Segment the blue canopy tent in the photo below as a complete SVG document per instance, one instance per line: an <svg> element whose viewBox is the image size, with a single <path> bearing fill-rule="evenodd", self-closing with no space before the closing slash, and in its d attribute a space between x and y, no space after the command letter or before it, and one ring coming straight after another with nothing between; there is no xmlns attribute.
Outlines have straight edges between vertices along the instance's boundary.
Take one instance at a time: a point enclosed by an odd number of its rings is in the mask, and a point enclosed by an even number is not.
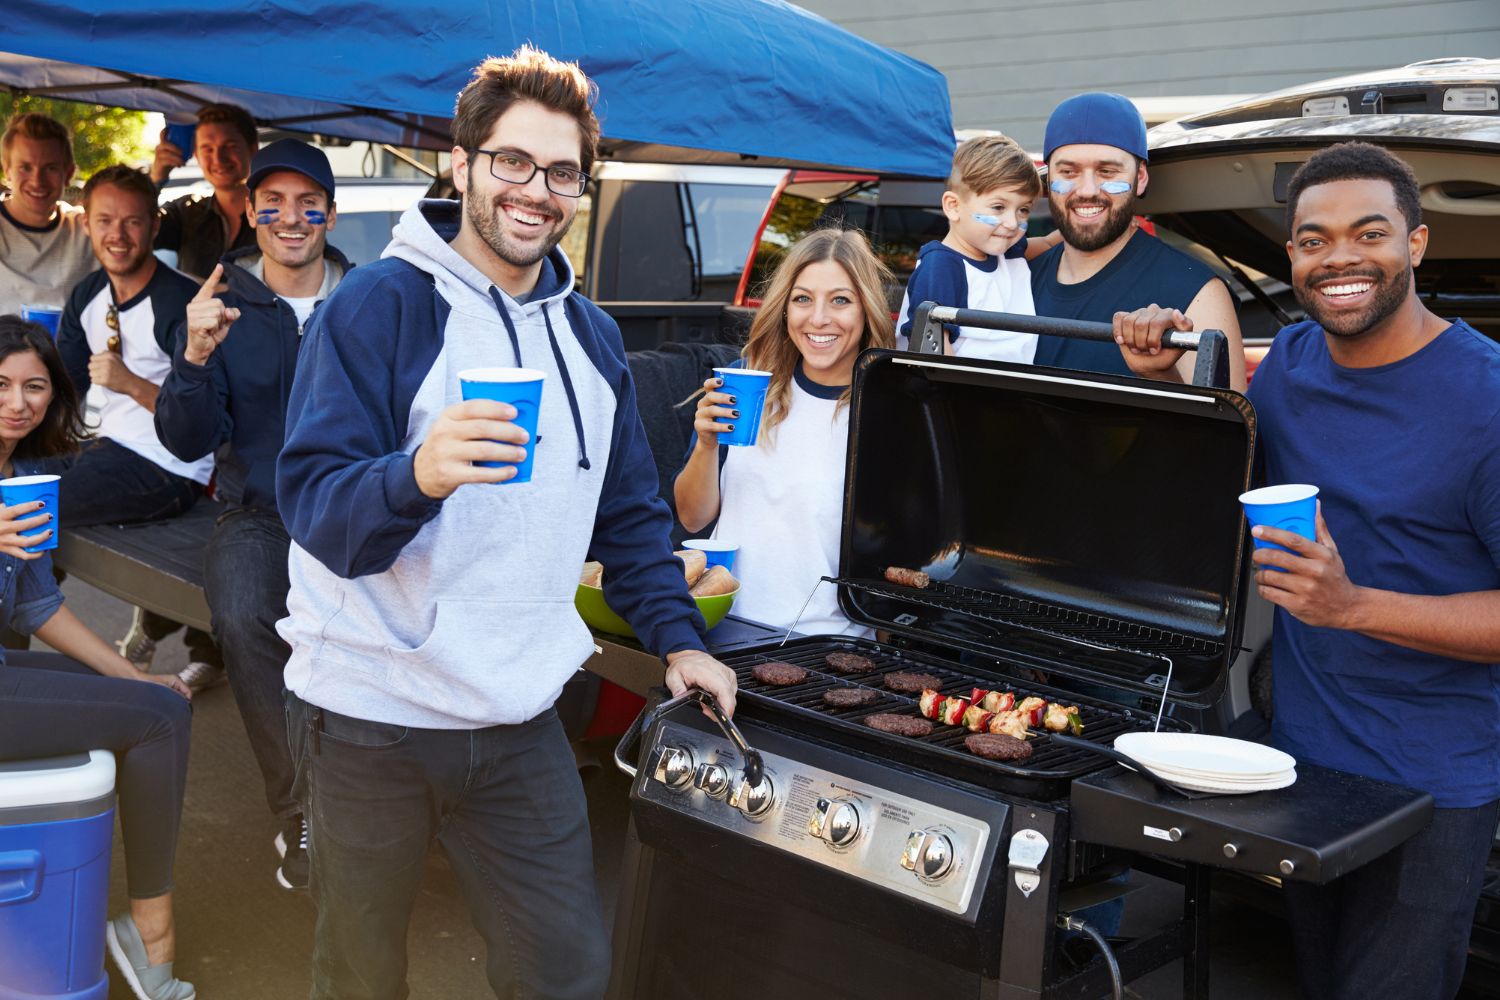
<svg viewBox="0 0 1500 1000"><path fill-rule="evenodd" d="M841 168L915 177L946 176L954 143L946 80L932 67L859 38L815 15L780 0L483 0L447 6L401 0L225 0L7 0L0 57L0 83L15 91L146 110L187 112L208 101L228 101L247 107L264 125L428 149L450 149L448 121L456 95L479 60L530 42L561 58L576 60L598 84L605 157L670 162Z"/></svg>

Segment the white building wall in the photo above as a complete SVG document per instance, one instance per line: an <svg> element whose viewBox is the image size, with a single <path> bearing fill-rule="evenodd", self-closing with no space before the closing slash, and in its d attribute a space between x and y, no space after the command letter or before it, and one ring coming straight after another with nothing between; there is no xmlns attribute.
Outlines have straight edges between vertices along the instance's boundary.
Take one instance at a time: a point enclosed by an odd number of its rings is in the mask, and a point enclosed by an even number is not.
<svg viewBox="0 0 1500 1000"><path fill-rule="evenodd" d="M795 0L802 6L865 38L927 62L948 76L956 128L1002 129L1029 148L1040 149L1046 118L1058 101L1083 90L1111 90L1136 98L1215 94L1256 94L1314 80L1448 56L1500 57L1500 0L1117 0Z"/></svg>

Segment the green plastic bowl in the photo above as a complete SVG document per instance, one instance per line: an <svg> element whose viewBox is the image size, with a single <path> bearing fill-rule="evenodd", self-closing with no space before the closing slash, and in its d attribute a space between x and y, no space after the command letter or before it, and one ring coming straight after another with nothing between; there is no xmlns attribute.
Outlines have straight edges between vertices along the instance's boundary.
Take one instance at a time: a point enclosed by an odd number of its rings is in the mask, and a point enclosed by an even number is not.
<svg viewBox="0 0 1500 1000"><path fill-rule="evenodd" d="M575 605L581 617L591 628L616 635L634 637L635 633L628 623L611 610L605 601L600 588L579 584L575 596ZM709 630L719 624L728 613L738 593L737 589L728 594L694 598Z"/></svg>

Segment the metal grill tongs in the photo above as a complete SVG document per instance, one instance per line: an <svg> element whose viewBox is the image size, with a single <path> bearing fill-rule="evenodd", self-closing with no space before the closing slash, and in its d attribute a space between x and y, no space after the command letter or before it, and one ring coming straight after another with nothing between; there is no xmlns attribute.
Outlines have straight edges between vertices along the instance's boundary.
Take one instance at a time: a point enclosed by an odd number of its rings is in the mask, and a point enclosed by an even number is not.
<svg viewBox="0 0 1500 1000"><path fill-rule="evenodd" d="M654 705L650 705L639 714L616 746L614 753L615 764L620 770L633 778L637 775L637 767L629 761L636 755L643 732L647 731L661 718L686 704L695 703L703 705L710 713L727 739L734 745L744 762L743 773L746 785L753 789L760 785L764 776L764 765L760 753L749 745L741 732L710 693L698 688L689 688L683 695L667 698ZM658 697L666 695L666 688L653 688L653 695Z"/></svg>

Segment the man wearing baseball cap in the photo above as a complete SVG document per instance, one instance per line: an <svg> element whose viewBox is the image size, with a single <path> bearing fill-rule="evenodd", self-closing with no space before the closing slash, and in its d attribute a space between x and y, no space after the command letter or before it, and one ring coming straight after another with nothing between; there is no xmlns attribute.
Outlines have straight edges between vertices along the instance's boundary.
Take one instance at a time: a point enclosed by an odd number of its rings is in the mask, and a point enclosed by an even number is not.
<svg viewBox="0 0 1500 1000"><path fill-rule="evenodd" d="M205 554L205 591L231 685L265 782L268 804L282 826L274 844L282 857L276 880L288 890L307 887L307 828L292 792L293 770L286 737L282 673L290 651L273 626L286 612L289 538L277 509L274 466L283 441L287 402L303 333L321 304L353 265L326 240L336 221L334 176L326 156L317 146L285 138L261 149L253 158L249 178L248 224L255 230L256 246L228 252L187 307L185 325L178 328L173 364L158 396L155 422L165 448L186 461L214 453L217 464L217 494L229 508L219 519Z"/></svg>
<svg viewBox="0 0 1500 1000"><path fill-rule="evenodd" d="M1178 329L1219 329L1228 337L1232 388L1245 390L1244 359L1234 301L1226 285L1207 266L1140 229L1136 219L1148 185L1148 148L1144 121L1132 102L1118 94L1094 92L1073 96L1058 106L1048 121L1044 142L1047 194L1053 220L1063 236L1063 243L1030 261L1036 315L1110 323L1117 312L1130 312L1149 305L1178 310L1183 318ZM1042 336L1034 359L1036 364L1169 381L1190 382L1195 361L1180 350L1140 351L1117 340L1117 345Z"/></svg>

